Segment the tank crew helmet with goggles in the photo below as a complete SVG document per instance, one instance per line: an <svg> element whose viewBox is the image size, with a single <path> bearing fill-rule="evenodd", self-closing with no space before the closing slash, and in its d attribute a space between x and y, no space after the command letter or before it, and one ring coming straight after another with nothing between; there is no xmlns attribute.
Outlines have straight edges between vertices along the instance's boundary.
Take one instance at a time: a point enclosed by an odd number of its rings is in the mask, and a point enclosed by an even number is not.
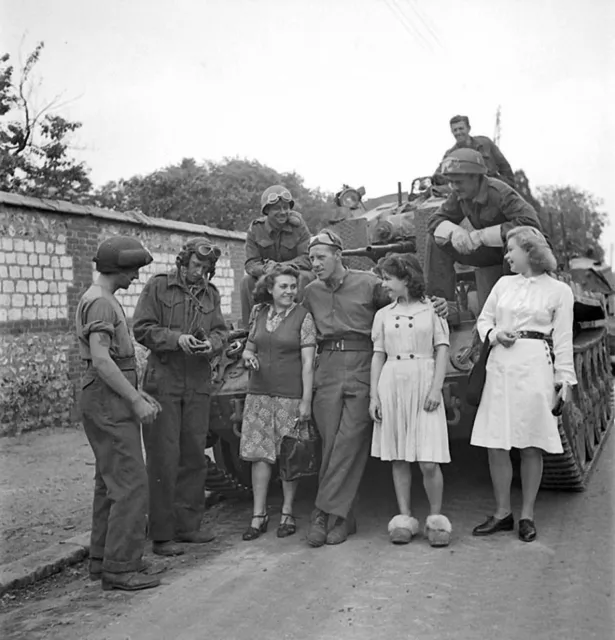
<svg viewBox="0 0 615 640"><path fill-rule="evenodd" d="M293 209L295 203L289 190L285 187L281 185L274 185L267 188L263 193L261 197L261 214L266 214L265 210L268 205L273 205L277 203L281 200L285 202L289 203L291 209Z"/></svg>
<svg viewBox="0 0 615 640"><path fill-rule="evenodd" d="M481 154L473 149L465 148L461 148L453 151L443 159L440 172L444 175L453 175L466 174L483 175L487 174L487 168Z"/></svg>
<svg viewBox="0 0 615 640"><path fill-rule="evenodd" d="M190 258L193 254L199 261L211 263L210 276L212 278L214 271L216 262L220 257L222 252L219 247L214 244L208 239L204 237L195 237L189 239L183 246L176 260L177 267L187 267L190 261Z"/></svg>
<svg viewBox="0 0 615 640"><path fill-rule="evenodd" d="M138 240L132 237L124 236L117 236L104 241L99 245L96 255L93 260L96 266L97 271L103 274L114 274L139 269L149 264L153 261L153 257L143 246Z"/></svg>
<svg viewBox="0 0 615 640"><path fill-rule="evenodd" d="M336 233L328 229L323 229L321 232L311 237L309 242L308 249L320 245L332 247L336 249L343 250L343 244L340 236Z"/></svg>

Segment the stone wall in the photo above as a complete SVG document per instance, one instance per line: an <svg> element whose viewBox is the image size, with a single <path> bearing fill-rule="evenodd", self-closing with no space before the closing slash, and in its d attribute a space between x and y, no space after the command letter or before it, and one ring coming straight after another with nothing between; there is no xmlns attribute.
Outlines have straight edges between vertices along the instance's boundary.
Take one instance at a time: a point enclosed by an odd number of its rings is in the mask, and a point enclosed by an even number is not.
<svg viewBox="0 0 615 640"><path fill-rule="evenodd" d="M75 417L72 405L77 396L81 365L74 336L74 316L80 296L91 283L95 272L92 258L100 241L116 235L132 235L140 239L154 257L154 262L141 270L141 279L128 290L117 293L130 322L141 290L150 276L174 268L176 254L188 237L207 234L223 251L213 281L221 293L222 310L229 323L236 326L240 316L239 284L243 274L245 234L186 223L150 218L137 212L122 213L61 202L20 197L0 192L0 433L65 423L68 411Z"/></svg>

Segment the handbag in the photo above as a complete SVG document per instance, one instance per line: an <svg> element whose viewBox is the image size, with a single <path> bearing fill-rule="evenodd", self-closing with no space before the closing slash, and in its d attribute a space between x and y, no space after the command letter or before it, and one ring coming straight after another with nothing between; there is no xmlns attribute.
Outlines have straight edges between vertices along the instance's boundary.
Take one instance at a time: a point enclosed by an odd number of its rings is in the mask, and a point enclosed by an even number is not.
<svg viewBox="0 0 615 640"><path fill-rule="evenodd" d="M487 360L492 347L489 338L490 330L487 334L480 351L479 358L472 368L467 380L466 395L466 400L468 404L475 407L479 406L483 391L486 379L486 370Z"/></svg>
<svg viewBox="0 0 615 640"><path fill-rule="evenodd" d="M284 481L290 482L300 478L317 475L319 471L321 458L321 445L319 436L311 421L302 421L297 419L292 433L283 437L280 445L279 464L280 477Z"/></svg>

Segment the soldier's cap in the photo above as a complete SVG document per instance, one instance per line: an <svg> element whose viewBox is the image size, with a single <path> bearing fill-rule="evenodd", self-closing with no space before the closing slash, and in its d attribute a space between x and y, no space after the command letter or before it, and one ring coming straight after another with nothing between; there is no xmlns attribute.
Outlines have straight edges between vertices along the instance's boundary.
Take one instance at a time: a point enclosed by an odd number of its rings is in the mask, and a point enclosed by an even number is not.
<svg viewBox="0 0 615 640"><path fill-rule="evenodd" d="M117 236L104 241L99 245L96 255L93 260L99 273L108 274L118 273L123 271L141 268L149 264L153 261L153 257L143 246L138 240L132 237L124 236Z"/></svg>
<svg viewBox="0 0 615 640"><path fill-rule="evenodd" d="M483 157L479 152L473 149L465 148L460 148L450 152L442 162L441 171L442 175L461 174L487 174L487 169Z"/></svg>
<svg viewBox="0 0 615 640"><path fill-rule="evenodd" d="M220 257L222 252L220 248L212 243L208 238L202 237L195 237L189 239L184 246L183 250L195 255L200 260L212 260L217 261Z"/></svg>
<svg viewBox="0 0 615 640"><path fill-rule="evenodd" d="M261 213L265 214L265 209L267 205L275 204L280 200L282 200L289 203L291 209L293 208L295 203L289 190L285 187L281 185L273 185L266 189L261 196Z"/></svg>
<svg viewBox="0 0 615 640"><path fill-rule="evenodd" d="M339 235L335 232L328 229L323 229L321 232L311 237L308 248L311 248L318 245L331 246L341 250L343 250L343 244Z"/></svg>

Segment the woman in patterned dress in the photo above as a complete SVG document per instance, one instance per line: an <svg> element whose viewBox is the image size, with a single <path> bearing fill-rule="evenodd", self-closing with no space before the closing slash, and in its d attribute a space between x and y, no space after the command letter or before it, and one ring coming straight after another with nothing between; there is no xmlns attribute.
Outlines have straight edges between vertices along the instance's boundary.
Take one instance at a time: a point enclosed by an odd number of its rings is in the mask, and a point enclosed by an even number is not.
<svg viewBox="0 0 615 640"><path fill-rule="evenodd" d="M516 275L502 277L493 288L478 319L477 327L481 340L489 339L493 346L488 359L485 385L473 427L471 445L487 447L496 503L495 513L473 530L473 535L482 536L515 528L510 499L512 468L509 452L512 447L520 449L523 502L518 534L522 541L529 542L535 540L534 507L542 476L542 451L559 454L563 451L556 417L551 413L558 399L565 400L571 386L577 383L573 361L573 294L570 286L548 275L556 266L556 261L544 237L538 230L528 227L516 227L507 234L508 249L505 257ZM552 352L547 340L552 340Z"/></svg>
<svg viewBox="0 0 615 640"><path fill-rule="evenodd" d="M282 438L292 433L297 420L309 420L311 411L316 331L312 315L296 302L299 272L292 264L278 264L260 278L255 290L256 305L251 311L249 336L242 358L251 372L249 387L245 402L240 447L241 458L252 463L252 479L254 502L252 522L243 535L243 540L253 540L266 531L269 519L266 504L272 465L276 462ZM286 537L295 533L296 529L293 506L297 483L282 481L284 499L280 522L277 532L278 537Z"/></svg>

